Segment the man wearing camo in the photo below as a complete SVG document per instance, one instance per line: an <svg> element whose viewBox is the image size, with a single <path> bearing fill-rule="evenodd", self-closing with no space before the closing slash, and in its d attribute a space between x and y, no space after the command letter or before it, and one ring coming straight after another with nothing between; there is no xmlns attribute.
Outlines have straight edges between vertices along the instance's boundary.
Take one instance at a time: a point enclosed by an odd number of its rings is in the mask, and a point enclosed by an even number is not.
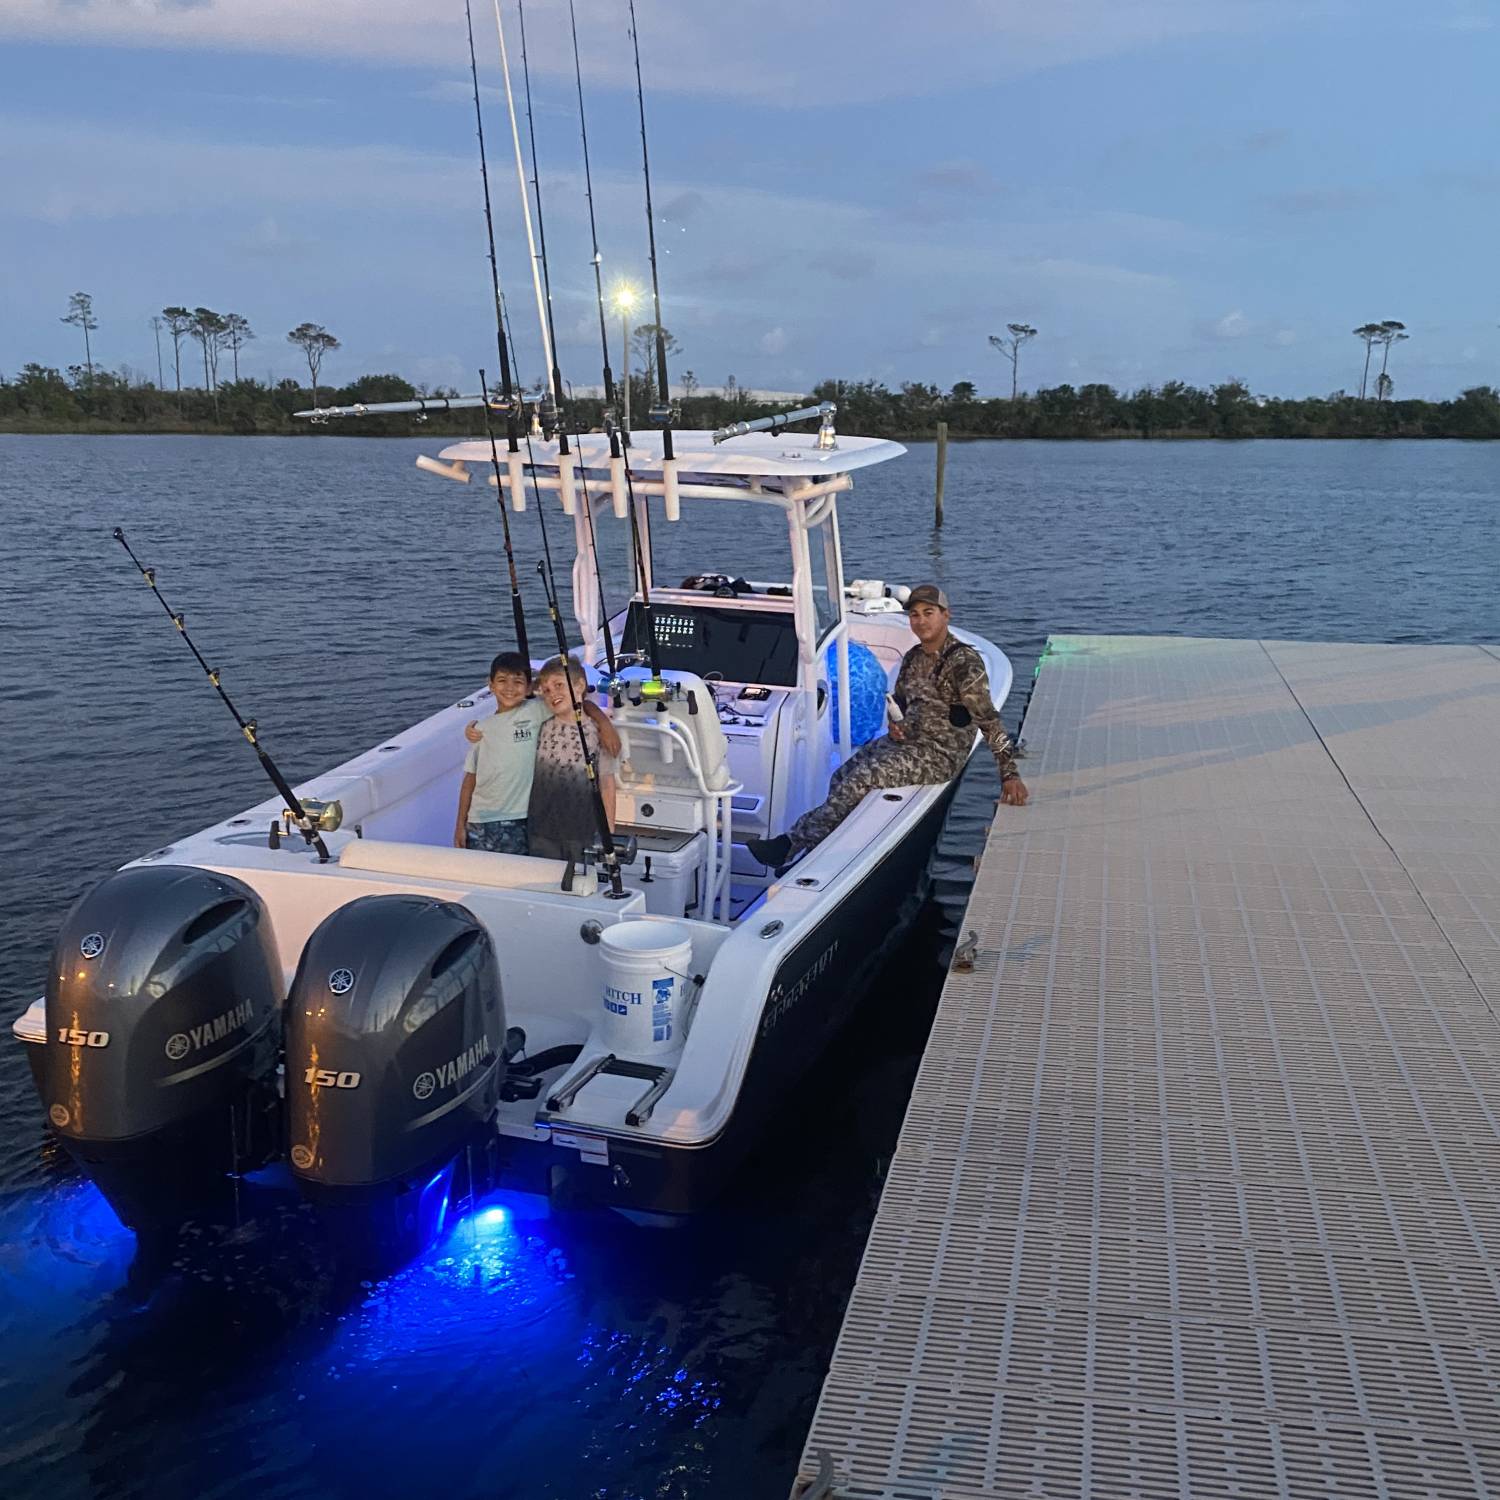
<svg viewBox="0 0 1500 1500"><path fill-rule="evenodd" d="M904 656L893 694L903 718L889 725L887 735L863 746L833 775L827 800L798 819L786 833L772 839L747 841L748 852L765 866L777 868L828 836L872 790L902 786L940 784L958 775L968 759L976 726L994 755L1001 780L1001 801L1010 806L1024 806L1029 793L1015 768L1013 746L993 702L984 663L977 650L950 635L948 598L936 585L924 584L912 590L906 605L910 624L918 643Z"/></svg>

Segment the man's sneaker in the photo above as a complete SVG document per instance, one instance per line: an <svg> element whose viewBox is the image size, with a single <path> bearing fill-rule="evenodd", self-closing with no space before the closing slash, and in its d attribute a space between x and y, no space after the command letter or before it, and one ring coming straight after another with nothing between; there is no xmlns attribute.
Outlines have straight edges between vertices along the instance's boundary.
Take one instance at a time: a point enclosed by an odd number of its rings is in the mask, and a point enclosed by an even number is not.
<svg viewBox="0 0 1500 1500"><path fill-rule="evenodd" d="M745 848L756 861L764 866L777 870L789 863L793 852L792 841L786 833L770 839L747 839Z"/></svg>

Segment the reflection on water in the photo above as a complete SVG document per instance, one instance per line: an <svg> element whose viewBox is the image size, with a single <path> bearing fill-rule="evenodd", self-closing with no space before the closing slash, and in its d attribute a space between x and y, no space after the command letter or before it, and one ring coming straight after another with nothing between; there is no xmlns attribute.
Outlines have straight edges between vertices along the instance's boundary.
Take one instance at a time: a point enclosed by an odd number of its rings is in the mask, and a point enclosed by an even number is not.
<svg viewBox="0 0 1500 1500"><path fill-rule="evenodd" d="M935 905L813 1087L802 1090L716 1210L676 1233L641 1232L608 1215L554 1216L524 1197L487 1201L419 1262L378 1283L336 1277L315 1219L271 1172L244 1185L237 1222L195 1226L172 1246L138 1246L46 1140L20 1051L0 1044L0 1468L15 1497L288 1497L395 1493L521 1497L758 1496L786 1491L875 1203L996 786L981 764L961 788L935 870ZM264 796L254 759L108 538L121 523L287 772L298 779L388 735L475 686L511 627L493 499L411 473L419 443L339 440L0 439L0 524L23 567L0 571L0 715L11 795L0 974L6 1024L40 989L51 934L69 903L111 866ZM1048 632L1087 631L1409 641L1496 639L1495 446L1450 444L1146 444L956 445L950 450L944 533L930 533L932 449L864 475L843 508L846 574L912 582L933 576L953 597L960 620L1005 645L1017 668L1011 723ZM739 540L724 509L686 510L692 527L655 527L660 576L719 570ZM537 552L531 515L518 518L518 546Z"/></svg>

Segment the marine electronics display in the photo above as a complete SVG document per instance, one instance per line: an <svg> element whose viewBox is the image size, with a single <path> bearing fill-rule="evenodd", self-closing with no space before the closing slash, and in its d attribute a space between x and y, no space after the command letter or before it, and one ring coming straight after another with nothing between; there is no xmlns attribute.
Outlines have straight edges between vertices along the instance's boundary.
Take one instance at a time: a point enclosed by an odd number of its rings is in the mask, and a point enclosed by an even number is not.
<svg viewBox="0 0 1500 1500"><path fill-rule="evenodd" d="M705 679L716 673L723 681L786 687L797 686L797 645L793 615L788 612L693 604L687 607L675 601L667 605L653 604L655 630L662 668L690 672ZM622 638L623 651L649 653L650 633L643 604L637 601L631 603Z"/></svg>

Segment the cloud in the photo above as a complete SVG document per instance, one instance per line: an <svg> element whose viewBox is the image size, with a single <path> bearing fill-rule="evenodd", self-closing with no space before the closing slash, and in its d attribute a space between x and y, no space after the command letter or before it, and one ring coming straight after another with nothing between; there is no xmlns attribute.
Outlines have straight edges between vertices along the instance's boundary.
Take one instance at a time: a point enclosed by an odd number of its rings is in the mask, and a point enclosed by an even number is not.
<svg viewBox="0 0 1500 1500"><path fill-rule="evenodd" d="M1277 330L1273 337L1273 344L1278 347L1289 347L1297 343L1299 336L1296 330L1289 328L1282 328Z"/></svg>
<svg viewBox="0 0 1500 1500"><path fill-rule="evenodd" d="M868 279L876 270L876 261L874 256L859 250L842 248L820 252L809 257L807 264L810 269L821 271L842 281L854 282Z"/></svg>
<svg viewBox="0 0 1500 1500"><path fill-rule="evenodd" d="M190 210L196 214L242 209L247 202L325 212L348 210L361 214L408 210L471 211L474 202L471 159L385 146L326 147L232 143L0 115L0 179L7 182L6 213L55 224L156 216Z"/></svg>
<svg viewBox="0 0 1500 1500"><path fill-rule="evenodd" d="M933 191L966 194L977 193L987 195L997 192L1000 186L986 167L972 160L958 160L933 165L912 174L913 185L920 191Z"/></svg>
<svg viewBox="0 0 1500 1500"><path fill-rule="evenodd" d="M758 98L793 107L930 95L1072 62L1109 57L1190 37L1249 34L1315 16L1339 0L1130 0L1049 0L929 0L915 25L908 5L894 0L861 0L859 24L851 26L847 7L807 7L804 0L757 0L752 20L735 26L732 56L726 58L724 10L718 5L684 5L678 0L638 0L646 87L696 96ZM449 69L467 53L462 18L405 0L231 0L5 0L0 9L0 37L69 43L246 52ZM581 0L577 7L585 76L595 84L631 87L634 79L630 49L623 46L618 0ZM569 32L554 6L529 28L532 72L572 78ZM492 71L497 44L482 6L474 19L480 56Z"/></svg>
<svg viewBox="0 0 1500 1500"><path fill-rule="evenodd" d="M764 333L759 341L759 347L763 353L774 356L783 353L787 346L788 340L785 330L781 326L777 326Z"/></svg>
<svg viewBox="0 0 1500 1500"><path fill-rule="evenodd" d="M316 246L314 238L285 231L274 216L265 216L246 233L230 244L248 255L281 259L291 259L307 254Z"/></svg>
<svg viewBox="0 0 1500 1500"><path fill-rule="evenodd" d="M1241 310L1236 309L1216 321L1212 326L1213 337L1226 340L1241 338L1249 332L1253 325Z"/></svg>
<svg viewBox="0 0 1500 1500"><path fill-rule="evenodd" d="M1368 191L1347 188L1329 187L1298 190L1272 195L1269 200L1271 206L1287 216L1304 217L1339 214L1363 207L1373 199Z"/></svg>

